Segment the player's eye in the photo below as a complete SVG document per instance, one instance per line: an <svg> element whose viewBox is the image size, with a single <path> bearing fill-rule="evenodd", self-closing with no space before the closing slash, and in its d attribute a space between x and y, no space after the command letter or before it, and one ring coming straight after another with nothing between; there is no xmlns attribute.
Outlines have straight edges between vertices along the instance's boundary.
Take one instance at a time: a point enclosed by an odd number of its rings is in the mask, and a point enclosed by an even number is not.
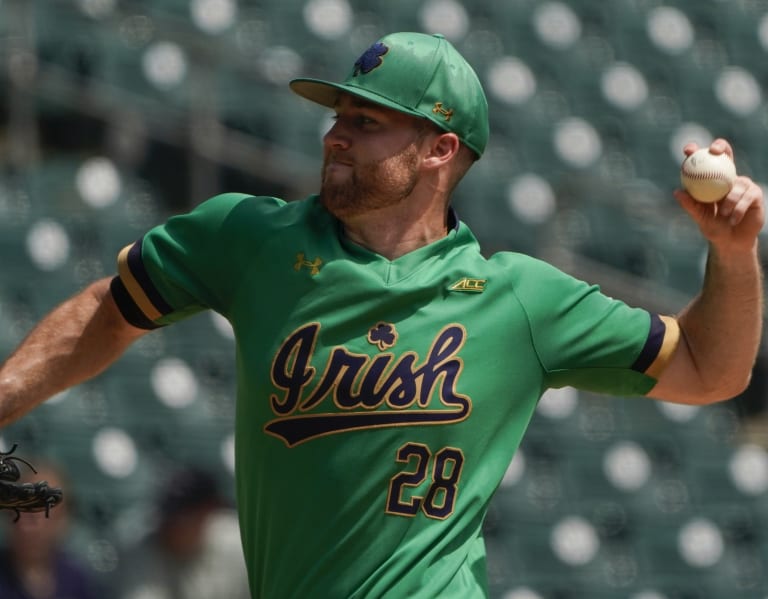
<svg viewBox="0 0 768 599"><path fill-rule="evenodd" d="M365 114L347 115L337 113L331 116L331 120L336 123L343 122L341 123L346 123L350 126L361 128L369 128L378 125L378 121L374 118Z"/></svg>
<svg viewBox="0 0 768 599"><path fill-rule="evenodd" d="M378 121L374 118L363 114L358 117L358 123L362 126L373 126L378 124Z"/></svg>

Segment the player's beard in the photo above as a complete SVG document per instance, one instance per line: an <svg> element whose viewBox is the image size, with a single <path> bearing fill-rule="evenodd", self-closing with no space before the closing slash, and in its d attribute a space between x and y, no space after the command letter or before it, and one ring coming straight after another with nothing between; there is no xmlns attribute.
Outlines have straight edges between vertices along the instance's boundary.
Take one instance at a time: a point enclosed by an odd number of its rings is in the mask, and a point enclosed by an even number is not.
<svg viewBox="0 0 768 599"><path fill-rule="evenodd" d="M343 181L331 181L326 172L329 161L333 159L333 154L326 155L323 166L320 199L328 211L341 220L375 210L395 205L401 202L411 194L418 181L418 168L419 156L416 144L411 143L400 152L382 161L350 164L351 172Z"/></svg>

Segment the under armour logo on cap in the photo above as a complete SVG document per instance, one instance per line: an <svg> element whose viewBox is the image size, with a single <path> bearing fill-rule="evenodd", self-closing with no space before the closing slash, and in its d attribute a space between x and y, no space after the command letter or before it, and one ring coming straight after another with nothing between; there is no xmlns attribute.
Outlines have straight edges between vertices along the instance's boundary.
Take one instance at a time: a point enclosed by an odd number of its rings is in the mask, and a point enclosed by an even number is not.
<svg viewBox="0 0 768 599"><path fill-rule="evenodd" d="M353 76L356 77L361 73L365 75L381 65L383 62L382 56L388 52L389 48L381 42L377 42L367 49L359 59L355 63Z"/></svg>
<svg viewBox="0 0 768 599"><path fill-rule="evenodd" d="M450 121L454 113L453 109L448 109L444 108L442 102L436 102L432 111L433 113L442 115L446 121Z"/></svg>

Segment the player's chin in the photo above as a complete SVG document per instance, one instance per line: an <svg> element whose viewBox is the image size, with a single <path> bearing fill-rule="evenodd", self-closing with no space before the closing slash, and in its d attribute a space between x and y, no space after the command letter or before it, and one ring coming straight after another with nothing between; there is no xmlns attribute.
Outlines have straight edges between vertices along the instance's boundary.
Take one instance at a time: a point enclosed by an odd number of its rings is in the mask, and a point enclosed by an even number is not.
<svg viewBox="0 0 768 599"><path fill-rule="evenodd" d="M332 215L339 219L347 218L354 215L356 211L352 200L349 196L346 186L338 186L330 184L324 184L321 189L320 194L320 202Z"/></svg>

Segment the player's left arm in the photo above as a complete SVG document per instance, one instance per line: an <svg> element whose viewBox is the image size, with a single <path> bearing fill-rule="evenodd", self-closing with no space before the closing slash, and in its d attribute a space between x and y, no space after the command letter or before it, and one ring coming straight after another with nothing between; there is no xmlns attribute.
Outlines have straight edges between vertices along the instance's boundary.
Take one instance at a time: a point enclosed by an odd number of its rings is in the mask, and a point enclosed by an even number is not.
<svg viewBox="0 0 768 599"><path fill-rule="evenodd" d="M748 385L759 347L763 322L763 281L758 249L758 237L765 221L765 208L762 189L748 177L739 176L729 194L717 204L706 204L695 201L686 191L677 190L674 195L682 207L698 225L709 246L708 260L702 289L695 299L679 314L680 340L667 366L648 395L652 398L690 404L702 404L729 399L741 393ZM732 148L725 140L717 139L709 148L714 153L728 153L733 157ZM696 150L695 144L688 144L683 151L688 155Z"/></svg>

